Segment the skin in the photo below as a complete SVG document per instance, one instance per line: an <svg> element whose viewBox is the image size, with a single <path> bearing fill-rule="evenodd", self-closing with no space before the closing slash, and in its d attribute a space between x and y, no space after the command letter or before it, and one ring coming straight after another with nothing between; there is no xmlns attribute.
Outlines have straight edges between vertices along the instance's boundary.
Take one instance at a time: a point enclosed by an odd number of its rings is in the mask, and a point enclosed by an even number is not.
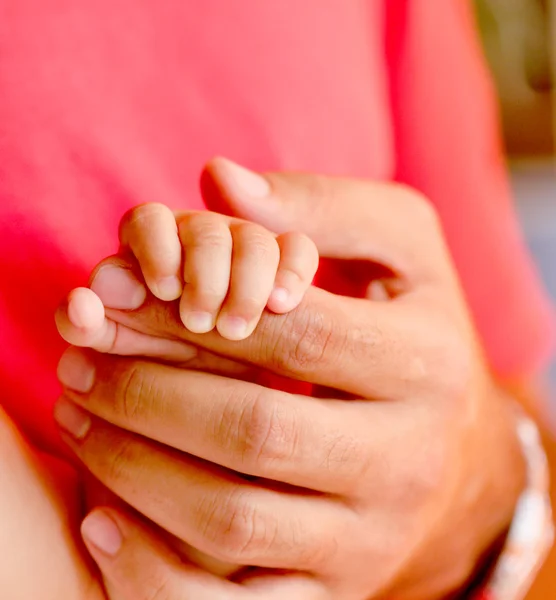
<svg viewBox="0 0 556 600"><path fill-rule="evenodd" d="M505 394L485 364L433 208L413 191L391 185L290 174L270 174L258 183L227 161L217 160L206 169L204 191L208 206L283 232L299 230L314 240L329 269L342 273L342 297L311 287L298 308L287 315L264 313L254 333L244 341L228 341L215 332L197 336L183 327L175 308L152 297L135 306L122 292L120 310L107 310L108 320L118 324L120 333L109 350L131 355L127 340L165 340L168 364L74 349L63 356L58 373L66 392L57 405L57 415L69 447L101 482L143 515L178 538L220 561L256 567L229 582L184 562L137 518L117 509L95 509L83 526L84 538L111 589L127 599L238 598L344 599L391 598L410 600L441 598L462 587L510 521L516 500L524 484L524 468ZM288 392L261 387L259 377L266 372L317 385L323 398L306 396L294 384ZM59 320L68 324L71 301L60 309ZM363 291L366 299L346 297Z"/></svg>
<svg viewBox="0 0 556 600"><path fill-rule="evenodd" d="M276 313L285 313L297 306L314 276L318 262L318 253L313 243L304 235L293 232L277 236L260 226L217 214L185 212L175 215L164 205L148 204L133 209L122 219L121 236L123 254L133 256L153 294L163 300L180 298L180 317L185 326L198 333L217 327L220 334L232 339L238 339L237 331L230 331L225 319L244 319L248 329L238 337L245 337L256 324L265 306ZM0 411L0 460L6 486L1 500L0 523L3 534L0 545L0 553L5 558L0 569L0 590L14 600L40 597L44 599L99 600L108 593L110 600L118 600L119 594L108 585L105 591L79 537L79 527L85 505L91 507L108 503L113 506L122 506L122 502L90 477L81 482L70 465L36 451L22 435L4 412ZM99 336L106 342L107 335L116 331L115 323L104 320L104 308L99 298L89 289L81 288L69 295L66 315L82 334L86 331L87 344ZM210 571L223 575L236 571L237 567L217 561L173 539L173 547ZM191 327L190 311L208 310L210 315L209 327ZM145 347L146 355L164 358L163 339L154 344L152 336ZM183 345L174 343L170 348L179 350L174 359L188 360L191 354ZM110 272L104 271L96 276L97 284L104 277L105 288L110 289ZM29 570L31 564L33 577L23 577ZM182 266L182 254L188 257ZM146 298L142 289L139 298Z"/></svg>
<svg viewBox="0 0 556 600"><path fill-rule="evenodd" d="M48 600L106 600L98 579L79 535L79 527L82 516L79 504L81 488L75 472L68 464L36 450L23 436L5 413L0 409L0 461L2 472L2 493L0 497L0 555L2 559L0 567L0 588L2 597L18 600L37 598ZM115 594L110 600L120 600Z"/></svg>
<svg viewBox="0 0 556 600"><path fill-rule="evenodd" d="M179 300L179 316L184 326L193 333L205 334L216 329L223 338L237 341L247 338L255 329L265 308L277 314L284 314L297 307L316 274L319 258L315 245L307 236L293 231L277 235L254 223L210 212L185 211L175 214L166 206L154 203L139 206L131 210L123 217L120 227L121 253L117 264L128 270L127 285L135 284L134 299L140 303L146 298L146 290L135 281L134 269L156 298L165 301ZM101 296L86 288L78 288L69 294L67 306L56 315L59 332L69 343L102 351L111 346L116 335L115 322L105 319L102 296L110 307L114 263L100 265L93 278L93 286ZM149 355L159 356L155 349L147 349Z"/></svg>

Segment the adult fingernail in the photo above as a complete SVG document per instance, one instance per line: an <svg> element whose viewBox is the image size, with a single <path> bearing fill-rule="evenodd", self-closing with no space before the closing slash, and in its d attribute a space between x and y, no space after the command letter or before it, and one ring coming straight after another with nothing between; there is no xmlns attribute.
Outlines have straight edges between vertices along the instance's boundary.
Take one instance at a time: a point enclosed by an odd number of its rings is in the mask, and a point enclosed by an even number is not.
<svg viewBox="0 0 556 600"><path fill-rule="evenodd" d="M221 159L225 170L224 171L226 178L239 194L244 194L252 198L259 199L265 198L269 196L271 192L271 188L266 178L235 163L226 159Z"/></svg>
<svg viewBox="0 0 556 600"><path fill-rule="evenodd" d="M101 300L105 307L124 310L132 310L140 307L146 299L146 289L144 285L138 281L130 270L113 265L107 265L100 268L97 272L91 284L91 288Z"/></svg>
<svg viewBox="0 0 556 600"><path fill-rule="evenodd" d="M90 544L94 546L102 552L110 556L114 556L120 550L123 541L123 537L120 530L114 520L104 512L97 510L86 517L82 523L81 530L82 535Z"/></svg>
<svg viewBox="0 0 556 600"><path fill-rule="evenodd" d="M91 419L88 413L81 409L67 398L61 397L56 404L54 408L54 417L59 426L73 437L79 440L84 438L87 434L91 425Z"/></svg>
<svg viewBox="0 0 556 600"><path fill-rule="evenodd" d="M182 317L183 322L186 328L191 332L200 334L210 332L214 327L214 316L207 312L190 311L184 314Z"/></svg>
<svg viewBox="0 0 556 600"><path fill-rule="evenodd" d="M230 340L237 341L245 339L249 333L247 321L245 319L236 317L224 316L217 321L217 330L222 336Z"/></svg>
<svg viewBox="0 0 556 600"><path fill-rule="evenodd" d="M180 295L182 291L182 284L178 277L174 276L163 278L156 282L158 294L162 300L168 301L177 299Z"/></svg>
<svg viewBox="0 0 556 600"><path fill-rule="evenodd" d="M95 366L88 356L81 350L71 346L62 356L58 364L57 375L61 384L65 387L80 393L86 393L90 391L93 386L95 377Z"/></svg>

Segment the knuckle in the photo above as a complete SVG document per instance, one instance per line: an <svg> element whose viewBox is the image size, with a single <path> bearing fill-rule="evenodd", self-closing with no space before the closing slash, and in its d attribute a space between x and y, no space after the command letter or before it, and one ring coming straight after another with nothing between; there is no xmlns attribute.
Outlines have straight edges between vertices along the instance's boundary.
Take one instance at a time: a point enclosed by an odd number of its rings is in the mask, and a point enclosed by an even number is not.
<svg viewBox="0 0 556 600"><path fill-rule="evenodd" d="M318 175L310 174L303 176L303 185L305 194L310 200L310 204L316 206L326 203L327 200L332 199L336 196L336 188L328 177Z"/></svg>
<svg viewBox="0 0 556 600"><path fill-rule="evenodd" d="M171 212L169 208L160 203L146 203L137 206L129 210L124 216L122 220L122 226L132 232L142 231L144 227L148 226L150 221L157 218L166 213L170 214Z"/></svg>
<svg viewBox="0 0 556 600"><path fill-rule="evenodd" d="M270 354L268 361L273 369L283 373L304 373L313 371L324 367L337 359L342 350L346 340L341 336L341 327L336 327L330 315L315 308L302 305L296 310L290 313L280 322L283 329L276 337L276 343L268 346L267 350Z"/></svg>
<svg viewBox="0 0 556 600"><path fill-rule="evenodd" d="M232 233L235 243L240 243L244 254L248 255L259 262L266 262L270 260L274 260L278 263L279 255L279 247L274 237L265 229L257 225L249 223L236 224L231 227Z"/></svg>
<svg viewBox="0 0 556 600"><path fill-rule="evenodd" d="M132 465L138 464L137 447L132 438L127 436L121 435L111 438L111 443L110 452L106 452L102 458L103 464L99 465L102 475L100 479L106 483L111 482L120 484L129 482L132 477Z"/></svg>
<svg viewBox="0 0 556 600"><path fill-rule="evenodd" d="M262 513L253 501L249 492L240 488L235 488L225 496L221 495L202 506L200 519L202 531L205 538L214 548L221 559L234 562L242 563L259 554L269 547L276 528L276 524L271 517Z"/></svg>
<svg viewBox="0 0 556 600"><path fill-rule="evenodd" d="M131 361L122 368L116 375L116 389L114 406L113 410L126 422L135 422L148 418L148 414L152 405L154 390L153 386L154 380L148 376L146 370L135 361Z"/></svg>
<svg viewBox="0 0 556 600"><path fill-rule="evenodd" d="M296 414L288 404L279 400L270 391L263 391L247 404L239 416L238 430L238 442L243 462L247 467L256 471L264 470L271 464L291 461L296 454L299 441L299 426Z"/></svg>
<svg viewBox="0 0 556 600"><path fill-rule="evenodd" d="M152 574L143 575L143 579L141 587L141 600L171 600L172 596L171 596L170 573L167 571L158 569Z"/></svg>
<svg viewBox="0 0 556 600"><path fill-rule="evenodd" d="M363 477L367 474L370 466L370 455L368 447L357 437L341 434L337 434L330 439L324 446L324 452L323 469L336 476L340 474L355 483L360 482Z"/></svg>
<svg viewBox="0 0 556 600"><path fill-rule="evenodd" d="M222 247L229 247L231 243L231 234L229 228L224 220L218 215L211 213L198 213L186 217L180 225L180 232L186 245L192 247L206 246L219 248Z"/></svg>

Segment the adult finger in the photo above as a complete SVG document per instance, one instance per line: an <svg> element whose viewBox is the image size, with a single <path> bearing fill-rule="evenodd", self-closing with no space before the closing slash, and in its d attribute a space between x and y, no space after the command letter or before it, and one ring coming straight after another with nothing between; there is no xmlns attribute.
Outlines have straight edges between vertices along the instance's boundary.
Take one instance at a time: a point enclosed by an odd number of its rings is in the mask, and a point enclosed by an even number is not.
<svg viewBox="0 0 556 600"><path fill-rule="evenodd" d="M86 288L78 288L69 293L67 300L56 309L55 318L58 331L63 339L74 346L93 349L101 352L126 356L134 356L151 357L159 360L182 364L187 363L193 368L199 361L199 350L194 346L185 342L146 334L125 326L105 317L104 308L98 296Z"/></svg>
<svg viewBox="0 0 556 600"><path fill-rule="evenodd" d="M247 481L225 469L171 450L93 418L63 397L56 406L55 416L65 433L64 439L93 475L126 502L156 524L185 542L218 560L235 564L273 568L312 569L320 567L335 551L334 540L355 518L355 512L342 504L330 502L327 497L275 490Z"/></svg>
<svg viewBox="0 0 556 600"><path fill-rule="evenodd" d="M442 306L433 312L428 308L436 302L434 296L430 296L424 310L421 305L403 301L377 302L337 296L313 287L307 292L299 307L285 316L265 312L253 334L244 341L228 341L216 332L196 336L185 329L170 306L157 302L148 302L132 313L107 310L109 317L123 325L149 333L186 341L216 354L266 369L279 375L336 389L367 398L398 400L405 398L409 386L415 393L422 389L430 389L430 373L446 374L447 379L437 378L438 385L452 385L453 360L461 361L463 370L466 365L466 330L459 331L451 319L443 319ZM435 328L436 335L430 336L431 328ZM448 327L439 327L445 320Z"/></svg>
<svg viewBox="0 0 556 600"><path fill-rule="evenodd" d="M253 367L233 361L199 348L192 344L174 338L141 332L106 317L104 307L99 297L89 288L77 288L72 291L56 310L55 319L58 331L63 339L74 346L96 350L100 352L124 356L152 357L158 360L202 370L242 378L250 377L254 379ZM123 282L124 287L128 285L129 274L126 269L110 267L110 276L113 283Z"/></svg>
<svg viewBox="0 0 556 600"><path fill-rule="evenodd" d="M430 203L417 193L404 187L361 180L337 178L295 173L256 174L226 159L218 158L209 163L202 176L202 187L204 199L210 209L256 222L276 232L299 231L309 236L316 244L322 257L370 260L389 267L410 284L437 279L447 269L447 253L436 214Z"/></svg>
<svg viewBox="0 0 556 600"><path fill-rule="evenodd" d="M122 219L120 226L120 241L123 249L129 248L137 260L149 289L154 295L162 300L168 301L177 299L181 295L182 287L180 272L182 253L175 218L173 212L163 204L149 203L134 208L127 212Z"/></svg>
<svg viewBox="0 0 556 600"><path fill-rule="evenodd" d="M313 287L309 289L299 307L286 315L263 313L257 329L245 340L237 342L226 340L216 332L199 335L189 332L183 325L171 304L156 301L151 297L133 312L107 309L107 316L119 324L151 335L188 342L218 355L266 369L283 376L338 389L360 396L394 400L405 397L409 385L416 394L419 386L429 389L430 373L445 374L445 379L436 378L438 385L454 385L454 359L461 363L461 369L467 369L470 332L466 321L460 331L457 319L447 318L454 309L445 305L446 295L438 295L433 286L425 286L422 290L389 302L375 302L338 296ZM119 259L112 258L101 266L93 276L91 287L101 298L105 306L110 306L103 297L104 288L99 291L97 279L107 272L111 274L110 298L118 300L120 308L126 295L131 303L135 293L129 283L133 273L124 269L125 278L111 277L118 271ZM418 292L421 296L419 304L411 301ZM433 336L429 335L432 328L438 333Z"/></svg>
<svg viewBox="0 0 556 600"><path fill-rule="evenodd" d="M114 360L102 355L84 354L70 348L60 362L59 375L68 398L99 417L119 427L240 473L334 494L355 496L369 491L361 486L366 482L387 479L389 466L379 459L384 447L394 447L404 431L411 432L419 422L419 417L402 405L389 402L342 401L293 395L254 384L205 373L189 371L144 361ZM404 457L406 464L417 459L417 455ZM407 453L425 451L416 447ZM80 382L75 379L78 375L85 376Z"/></svg>
<svg viewBox="0 0 556 600"><path fill-rule="evenodd" d="M228 581L212 575L192 565L185 563L138 521L128 516L110 509L102 508L91 512L82 524L82 533L86 546L99 567L110 591L116 593L121 600L217 600L301 600L330 600L331 596L324 585L311 576L300 574L273 576L253 574L245 578L241 584Z"/></svg>

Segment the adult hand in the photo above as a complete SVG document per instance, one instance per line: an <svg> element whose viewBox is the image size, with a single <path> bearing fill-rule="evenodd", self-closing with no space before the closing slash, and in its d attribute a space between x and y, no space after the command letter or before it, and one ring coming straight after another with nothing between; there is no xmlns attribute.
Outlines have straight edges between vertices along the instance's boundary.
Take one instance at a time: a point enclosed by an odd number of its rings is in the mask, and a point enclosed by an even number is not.
<svg viewBox="0 0 556 600"><path fill-rule="evenodd" d="M141 360L70 350L60 363L60 378L66 390L56 410L70 446L96 477L141 513L182 540L218 559L253 567L232 583L183 564L132 517L108 510L94 512L83 525L86 542L108 581L124 598L174 600L186 598L271 598L361 600L384 597L408 600L441 598L462 587L496 539L506 530L523 480L523 467L509 410L487 370L433 208L415 192L397 186L301 175L271 174L263 178L218 160L206 172L204 190L208 203L278 231L299 230L312 237L324 257L358 262L343 263L347 281L369 287L366 298L348 298L312 287L300 308L285 316L265 314L254 335L242 342L227 342L216 334L194 335L183 329L173 307L151 300L134 312L111 312L111 316L127 327L193 343L213 353L328 389L323 399L269 389L252 382ZM384 276L380 300L374 300L376 265Z"/></svg>

